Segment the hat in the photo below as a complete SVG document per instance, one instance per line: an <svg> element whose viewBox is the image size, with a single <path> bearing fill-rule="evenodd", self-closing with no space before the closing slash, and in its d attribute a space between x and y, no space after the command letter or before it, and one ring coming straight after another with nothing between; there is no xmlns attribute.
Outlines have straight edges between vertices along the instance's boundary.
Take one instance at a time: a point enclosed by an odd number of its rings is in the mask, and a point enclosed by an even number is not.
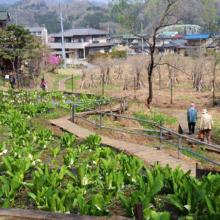
<svg viewBox="0 0 220 220"><path fill-rule="evenodd" d="M204 114L208 112L206 109L203 109L202 112L202 114Z"/></svg>
<svg viewBox="0 0 220 220"><path fill-rule="evenodd" d="M191 103L190 108L195 108L195 104L193 103Z"/></svg>
<svg viewBox="0 0 220 220"><path fill-rule="evenodd" d="M40 79L43 80L44 80L44 78Z"/></svg>

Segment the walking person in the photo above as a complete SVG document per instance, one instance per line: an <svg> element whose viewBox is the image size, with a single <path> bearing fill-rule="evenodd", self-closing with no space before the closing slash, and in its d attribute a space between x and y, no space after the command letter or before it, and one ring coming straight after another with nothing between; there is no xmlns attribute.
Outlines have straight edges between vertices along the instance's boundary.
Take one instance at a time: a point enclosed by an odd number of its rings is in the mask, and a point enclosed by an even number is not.
<svg viewBox="0 0 220 220"><path fill-rule="evenodd" d="M206 133L208 144L211 144L211 130L213 129L214 125L214 123L211 115L210 115L206 109L203 109L202 111L202 115L200 121L200 130L203 134L203 138L202 141L204 141L204 137Z"/></svg>
<svg viewBox="0 0 220 220"><path fill-rule="evenodd" d="M9 78L9 81L11 85L11 88L14 89L15 81L15 79L13 75L11 74Z"/></svg>
<svg viewBox="0 0 220 220"><path fill-rule="evenodd" d="M191 103L190 107L187 111L187 117L189 132L189 134L194 134L195 128L195 127L197 120L198 114L196 109L195 108L195 104L193 103Z"/></svg>
<svg viewBox="0 0 220 220"><path fill-rule="evenodd" d="M41 79L41 83L40 87L41 87L43 91L47 90L47 83L44 78Z"/></svg>

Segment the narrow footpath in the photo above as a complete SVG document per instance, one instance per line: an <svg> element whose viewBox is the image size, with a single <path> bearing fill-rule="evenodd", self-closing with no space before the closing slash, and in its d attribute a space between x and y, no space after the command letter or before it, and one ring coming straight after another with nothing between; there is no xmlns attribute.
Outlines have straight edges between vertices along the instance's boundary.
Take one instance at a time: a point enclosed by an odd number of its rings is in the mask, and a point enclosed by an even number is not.
<svg viewBox="0 0 220 220"><path fill-rule="evenodd" d="M164 167L168 164L169 164L171 168L175 169L180 163L181 165L181 169L185 172L186 172L191 169L191 176L195 177L196 175L196 167L186 162L171 156L167 154L152 147L148 147L123 141L107 138L109 137L101 136L102 138L102 144L110 146L133 156L137 156L142 159L143 159L144 162L149 163L153 166L154 162L161 161L161 165ZM78 125L73 123L69 120L69 116L65 117L53 120L49 120L51 123L69 132L74 134L78 137L82 139L87 139L85 138L91 134L96 134Z"/></svg>
<svg viewBox="0 0 220 220"><path fill-rule="evenodd" d="M58 90L61 91L65 91L66 89L65 83L67 80L72 78L72 76L70 76L68 77L63 79L58 82Z"/></svg>

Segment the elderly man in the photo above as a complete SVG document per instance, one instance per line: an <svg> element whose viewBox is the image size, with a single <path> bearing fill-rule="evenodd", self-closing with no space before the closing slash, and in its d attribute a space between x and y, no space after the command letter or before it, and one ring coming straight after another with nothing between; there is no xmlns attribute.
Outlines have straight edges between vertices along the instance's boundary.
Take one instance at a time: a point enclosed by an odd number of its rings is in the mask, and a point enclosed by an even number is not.
<svg viewBox="0 0 220 220"><path fill-rule="evenodd" d="M198 114L196 108L195 110L195 105L196 104L192 103L191 102L190 109L188 109L187 114L188 126L189 130L189 134L194 134L195 127L196 121L197 123L197 118Z"/></svg>
<svg viewBox="0 0 220 220"><path fill-rule="evenodd" d="M203 109L202 112L202 114L200 122L200 131L202 131L203 135L203 140L201 141L204 141L205 132L207 136L208 145L209 144L211 144L211 130L213 129L214 125L214 123L211 115L210 115L206 109Z"/></svg>

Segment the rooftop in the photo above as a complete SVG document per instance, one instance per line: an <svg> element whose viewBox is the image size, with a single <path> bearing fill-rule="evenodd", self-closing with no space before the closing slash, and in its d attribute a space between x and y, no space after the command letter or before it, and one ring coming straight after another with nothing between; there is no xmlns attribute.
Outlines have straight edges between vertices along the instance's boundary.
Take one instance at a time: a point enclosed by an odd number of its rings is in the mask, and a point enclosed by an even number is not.
<svg viewBox="0 0 220 220"><path fill-rule="evenodd" d="M64 31L64 37L80 36L97 35L108 35L108 33L109 32L100 30L87 27L88 28L80 27L77 27ZM51 37L61 37L61 33L57 33L59 34L55 34Z"/></svg>
<svg viewBox="0 0 220 220"><path fill-rule="evenodd" d="M185 38L187 36L185 35L176 34L176 35L170 37L173 38Z"/></svg>
<svg viewBox="0 0 220 220"><path fill-rule="evenodd" d="M165 35L169 37L170 37L177 34L179 32L177 31L167 31L169 32L164 32L160 35Z"/></svg>
<svg viewBox="0 0 220 220"><path fill-rule="evenodd" d="M155 38L160 39L170 39L170 37L162 34L160 35L159 35Z"/></svg>
<svg viewBox="0 0 220 220"><path fill-rule="evenodd" d="M183 39L188 40L195 40L202 39L206 39L212 36L209 34L196 34L194 35L188 35Z"/></svg>
<svg viewBox="0 0 220 220"><path fill-rule="evenodd" d="M0 20L2 21L6 21L7 19L10 20L10 14L5 10L0 10Z"/></svg>
<svg viewBox="0 0 220 220"><path fill-rule="evenodd" d="M26 30L28 29L30 32L34 32L43 31L44 28L45 30L45 27L24 27L25 31Z"/></svg>

